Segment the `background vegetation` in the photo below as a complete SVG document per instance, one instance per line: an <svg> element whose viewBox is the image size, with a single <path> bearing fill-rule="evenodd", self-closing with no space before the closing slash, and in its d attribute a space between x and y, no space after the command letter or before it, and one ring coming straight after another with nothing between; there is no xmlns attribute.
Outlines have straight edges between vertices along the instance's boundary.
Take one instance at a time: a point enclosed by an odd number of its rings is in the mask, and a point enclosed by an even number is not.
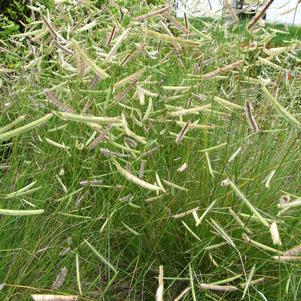
<svg viewBox="0 0 301 301"><path fill-rule="evenodd" d="M1 193L0 210L0 263L1 301L32 300L31 294L56 294L86 300L176 300L182 293L182 300L300 300L300 171L300 58L300 42L291 28L257 25L252 32L246 31L246 25L229 20L185 19L178 21L170 11L155 11L162 8L134 1L107 6L93 0L82 4L66 1L52 6L34 4L34 17L26 18L22 29L16 26L16 19L9 13L2 17L0 81L0 189Z"/></svg>

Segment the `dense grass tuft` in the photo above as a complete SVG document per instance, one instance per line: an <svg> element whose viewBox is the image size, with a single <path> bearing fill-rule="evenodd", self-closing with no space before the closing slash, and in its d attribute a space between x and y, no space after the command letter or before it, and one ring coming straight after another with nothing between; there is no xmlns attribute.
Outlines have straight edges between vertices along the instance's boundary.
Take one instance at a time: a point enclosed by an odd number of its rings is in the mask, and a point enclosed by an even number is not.
<svg viewBox="0 0 301 301"><path fill-rule="evenodd" d="M171 11L141 4L125 8L115 3L99 7L96 1L59 1L50 11L36 4L34 12L36 21L27 25L24 33L14 35L0 42L2 62L0 68L0 138L1 238L0 242L1 300L31 300L32 294L75 296L80 300L154 300L175 300L182 293L182 300L300 300L300 247L292 249L300 244L300 100L300 41L290 39L275 47L273 41L277 33L273 27L257 25L251 33L235 23L202 20L198 23L175 19Z"/></svg>

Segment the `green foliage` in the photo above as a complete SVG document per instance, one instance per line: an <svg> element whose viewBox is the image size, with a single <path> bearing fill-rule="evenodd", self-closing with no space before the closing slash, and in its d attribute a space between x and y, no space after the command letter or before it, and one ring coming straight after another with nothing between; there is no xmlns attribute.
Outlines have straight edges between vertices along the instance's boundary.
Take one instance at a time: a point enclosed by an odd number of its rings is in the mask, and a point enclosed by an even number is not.
<svg viewBox="0 0 301 301"><path fill-rule="evenodd" d="M8 17L1 15L0 16L0 39L4 44L12 35L20 33L19 32L19 25L10 20L9 19ZM8 52L0 52L0 60L6 67L10 68L14 68L20 65L20 59L14 54L16 53Z"/></svg>
<svg viewBox="0 0 301 301"><path fill-rule="evenodd" d="M20 21L24 23L28 23L30 20L30 11L27 6L27 1L25 0L18 1L14 0L12 1L6 0L8 1L3 0L1 4L0 8L4 15L5 16L12 21L16 23L20 23Z"/></svg>
<svg viewBox="0 0 301 301"><path fill-rule="evenodd" d="M29 8L27 7L28 3L28 0L3 0L1 1L0 2L0 12L8 19L18 25L19 23L21 31L23 28L23 24L26 24L30 22L31 18L31 12ZM51 8L53 5L53 1L49 0L42 0L44 1L39 1L40 4L46 6L44 7ZM0 20L0 27L3 27L2 22L2 20Z"/></svg>
<svg viewBox="0 0 301 301"><path fill-rule="evenodd" d="M262 93L260 77L266 81L269 92L277 97L277 101L299 120L300 68L295 52L299 44L291 42L291 49L281 53L272 61L277 67L261 63L258 58L266 58L272 50L265 48L269 31L249 36L244 28L234 28L221 21L201 20L197 23L189 22L190 35L183 34L184 20L179 19L179 28L174 28L163 15L150 18L145 23L154 34L147 37L141 30L142 24L131 19L156 8L136 1L118 0L101 14L92 5L103 5L102 1L86 1L87 5L73 6L71 0L50 11L51 23L61 37L56 45L43 24L29 24L26 35L12 36L18 31L13 21L3 16L5 42L0 44L4 59L0 57L0 138L4 126L11 125L10 140L0 142L0 208L12 210L44 210L44 214L37 216L0 216L0 265L3 287L0 291L0 301L33 300L30 296L34 291L79 295L77 300L154 300L158 285L158 266L164 266L164 300L173 300L188 287L183 300L285 300L300 301L300 261L278 262L277 254L300 244L300 206L278 215L278 200L285 193L296 199L300 194L300 174L301 142L296 137L299 131L277 112ZM121 118L122 122L108 125L67 120L61 109L88 116ZM269 230L251 216L257 210L268 222L277 221L283 246L274 246ZM254 119L261 131L252 133L243 107L246 101L252 103ZM49 291L60 270L68 268L67 276L58 293ZM20 128L56 110L47 123L26 132ZM234 292L204 290L202 284L225 283L221 288L238 288ZM116 49L111 61L105 59L124 30L129 27L131 31ZM97 82L90 60L110 76ZM164 186L165 193L156 194L144 188L146 183ZM167 38L159 24L160 19L164 21L177 39ZM72 39L77 41L85 55L73 55ZM118 32L109 44L105 44L114 24ZM117 169L116 161L131 174L126 176ZM287 71L297 74L292 80L284 80ZM224 187L225 179L229 179L237 186ZM244 64L233 69L233 63L243 60ZM209 104L211 108L203 111L194 110ZM68 37L66 30L71 23L73 31ZM139 77L133 76L139 69L145 72ZM120 6L129 10L122 17ZM145 185L137 186L137 176ZM191 40L195 46L188 48L187 43ZM76 276L81 279L81 290ZM12 123L24 116L18 124ZM293 70L291 60L297 64ZM96 23L87 29L92 20ZM251 47L254 40L258 47Z"/></svg>
<svg viewBox="0 0 301 301"><path fill-rule="evenodd" d="M161 0L147 0L145 1L149 4L160 5L165 3L165 1Z"/></svg>
<svg viewBox="0 0 301 301"><path fill-rule="evenodd" d="M19 25L18 25L12 21L6 16L2 15L0 15L0 39L3 41L7 39L13 34L15 34L19 32Z"/></svg>

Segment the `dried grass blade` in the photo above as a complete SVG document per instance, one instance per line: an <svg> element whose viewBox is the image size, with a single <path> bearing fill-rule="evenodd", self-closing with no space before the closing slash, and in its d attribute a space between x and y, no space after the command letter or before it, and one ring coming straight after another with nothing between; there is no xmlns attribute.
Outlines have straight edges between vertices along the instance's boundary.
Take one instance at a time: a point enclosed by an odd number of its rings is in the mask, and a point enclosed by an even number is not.
<svg viewBox="0 0 301 301"><path fill-rule="evenodd" d="M301 245L298 245L290 249L283 252L283 255L286 256L293 256L297 255L301 253Z"/></svg>
<svg viewBox="0 0 301 301"><path fill-rule="evenodd" d="M30 194L36 191L41 189L42 187L40 186L35 188L34 188L21 191L14 192L6 195L4 197L5 199L9 199L23 196Z"/></svg>
<svg viewBox="0 0 301 301"><path fill-rule="evenodd" d="M256 133L259 131L259 128L253 115L252 111L253 109L251 104L249 100L248 99L245 103L245 111L247 118L249 124L253 132Z"/></svg>
<svg viewBox="0 0 301 301"><path fill-rule="evenodd" d="M236 104L229 101L216 96L215 95L214 100L226 108L230 110L232 109L243 110L245 109L241 106Z"/></svg>
<svg viewBox="0 0 301 301"><path fill-rule="evenodd" d="M82 27L76 30L76 33L80 33L91 29L97 25L97 24L96 20L95 20L91 22L89 23L88 23Z"/></svg>
<svg viewBox="0 0 301 301"><path fill-rule="evenodd" d="M0 129L0 134L1 134L7 131L21 122L25 120L25 115L24 115L17 117L15 120L5 126L1 128Z"/></svg>
<svg viewBox="0 0 301 301"><path fill-rule="evenodd" d="M105 140L109 140L108 134L112 127L110 126L109 126L103 130L91 143L89 146L90 151L91 150L95 149L100 142Z"/></svg>
<svg viewBox="0 0 301 301"><path fill-rule="evenodd" d="M127 136L128 134L128 136L133 138L140 143L145 145L147 144L147 140L143 137L138 135L131 130L126 126L125 127L125 132Z"/></svg>
<svg viewBox="0 0 301 301"><path fill-rule="evenodd" d="M114 97L114 101L117 102L121 102L125 97L132 89L136 85L137 81L137 80L127 86L126 88L115 96Z"/></svg>
<svg viewBox="0 0 301 301"><path fill-rule="evenodd" d="M175 219L184 217L191 214L195 211L198 211L199 209L199 207L197 207L190 210L187 210L187 211L174 215L171 217L175 218Z"/></svg>
<svg viewBox="0 0 301 301"><path fill-rule="evenodd" d="M122 61L121 60L120 65L124 67L125 66L131 61L135 58L142 52L146 45L147 44L143 44L141 45L131 54L126 55Z"/></svg>
<svg viewBox="0 0 301 301"><path fill-rule="evenodd" d="M272 170L267 177L265 181L265 186L266 188L270 188L270 184L273 177L276 172L276 170Z"/></svg>
<svg viewBox="0 0 301 301"><path fill-rule="evenodd" d="M263 64L271 67L277 70L282 71L283 71L283 68L278 65L274 63L273 63L267 59L260 57L258 59L258 65L262 65Z"/></svg>
<svg viewBox="0 0 301 301"><path fill-rule="evenodd" d="M226 232L216 221L211 218L211 220L210 218L212 224L214 228L224 240L234 248L236 249L236 247L233 240L232 239Z"/></svg>
<svg viewBox="0 0 301 301"><path fill-rule="evenodd" d="M241 151L242 149L242 147L239 147L230 157L228 161L228 163L232 162L237 156Z"/></svg>
<svg viewBox="0 0 301 301"><path fill-rule="evenodd" d="M51 113L46 115L41 118L16 129L9 131L6 132L2 134L0 134L0 141L4 141L21 134L30 130L38 127L42 125L48 121L54 115L52 114Z"/></svg>
<svg viewBox="0 0 301 301"><path fill-rule="evenodd" d="M262 90L267 97L267 98L278 113L288 122L293 125L299 127L297 128L301 128L301 123L282 106L276 99L267 89L265 86L262 86Z"/></svg>
<svg viewBox="0 0 301 301"><path fill-rule="evenodd" d="M164 285L163 278L164 274L163 270L163 266L162 264L159 268L159 280L158 278L159 285L156 292L156 301L163 301Z"/></svg>
<svg viewBox="0 0 301 301"><path fill-rule="evenodd" d="M183 220L181 221L182 223L185 227L192 235L194 237L200 242L203 242L201 240L195 232L193 231L192 230Z"/></svg>
<svg viewBox="0 0 301 301"><path fill-rule="evenodd" d="M240 218L232 209L233 208L229 208L229 212L233 217L235 220L243 229L244 230L250 234L254 234L253 233L244 223Z"/></svg>
<svg viewBox="0 0 301 301"><path fill-rule="evenodd" d="M165 7L153 10L145 14L138 16L137 16L132 20L137 21L142 21L151 17L155 16L160 15L166 12L170 9L170 6L167 6Z"/></svg>
<svg viewBox="0 0 301 301"><path fill-rule="evenodd" d="M44 24L48 29L51 35L54 40L58 40L59 36L59 35L51 24L47 19L46 17L42 15L42 17L41 17Z"/></svg>
<svg viewBox="0 0 301 301"><path fill-rule="evenodd" d="M156 173L156 182L163 192L166 193L166 191L163 185L159 176L157 172Z"/></svg>
<svg viewBox="0 0 301 301"><path fill-rule="evenodd" d="M66 53L66 54L71 55L73 54L73 52L59 43L57 42L59 41L54 40L53 43L58 49L60 49Z"/></svg>
<svg viewBox="0 0 301 301"><path fill-rule="evenodd" d="M18 194L29 190L35 185L37 181L34 181L24 187L16 191L6 195L6 198L13 197L16 195L18 195Z"/></svg>
<svg viewBox="0 0 301 301"><path fill-rule="evenodd" d="M213 171L209 155L207 151L206 150L205 154L208 167L209 173L210 173L213 178L214 176L214 171Z"/></svg>
<svg viewBox="0 0 301 301"><path fill-rule="evenodd" d="M188 166L186 162L182 164L177 170L179 172L184 172L187 168Z"/></svg>
<svg viewBox="0 0 301 301"><path fill-rule="evenodd" d="M184 15L185 27L187 31L188 33L189 31L189 23L188 18L186 12L184 12Z"/></svg>
<svg viewBox="0 0 301 301"><path fill-rule="evenodd" d="M219 126L213 125L205 125L196 123L199 121L197 121L193 123L190 123L189 128L192 129L213 129ZM176 121L176 124L180 126L184 126L185 124L185 122L181 121Z"/></svg>
<svg viewBox="0 0 301 301"><path fill-rule="evenodd" d="M140 235L139 232L136 231L129 226L123 222L122 223L126 229L130 231L130 232L136 236L139 236Z"/></svg>
<svg viewBox="0 0 301 301"><path fill-rule="evenodd" d="M115 163L115 165L117 169L122 176L128 180L141 187L145 188L149 190L156 191L162 191L162 188L156 185L151 184L137 177L126 170L119 165L120 164Z"/></svg>
<svg viewBox="0 0 301 301"><path fill-rule="evenodd" d="M72 113L73 111L73 109L66 105L58 99L58 98L54 93L47 89L45 89L44 92L47 97L51 102L54 105L61 111L63 112L67 112Z"/></svg>
<svg viewBox="0 0 301 301"><path fill-rule="evenodd" d="M233 63L217 69L201 76L201 79L206 80L214 77L222 73L235 69L244 63L244 60L240 60L238 61Z"/></svg>
<svg viewBox="0 0 301 301"><path fill-rule="evenodd" d="M199 285L201 289L203 289L217 291L225 292L230 291L234 291L238 290L238 288L234 286L230 285L222 285L210 284L200 283Z"/></svg>
<svg viewBox="0 0 301 301"><path fill-rule="evenodd" d="M244 287L243 295L241 299L243 300L245 297L248 291L253 277L255 272L255 268L256 266L254 265L251 270L249 274L249 276Z"/></svg>
<svg viewBox="0 0 301 301"><path fill-rule="evenodd" d="M89 243L85 238L84 240L85 242L96 256L106 265L113 271L116 273L117 273L117 269L105 258Z"/></svg>
<svg viewBox="0 0 301 301"><path fill-rule="evenodd" d="M138 71L115 83L114 86L115 88L125 85L130 82L134 82L138 80L139 80L139 79L143 74L145 72L145 68L143 68L139 70Z"/></svg>
<svg viewBox="0 0 301 301"><path fill-rule="evenodd" d="M160 23L163 28L167 34L173 38L175 38L173 34L168 27L164 22L160 21ZM182 52L182 49L180 45L176 43L173 44L174 46L175 51L180 52ZM178 59L178 61L181 65L182 67L183 65L183 64L181 60L182 59Z"/></svg>
<svg viewBox="0 0 301 301"><path fill-rule="evenodd" d="M86 70L86 66L87 68L85 61L81 58L83 57L79 54L78 50L77 52L76 50L74 54L77 68L77 72L80 79L81 78L84 76ZM98 75L94 75L97 76L98 79Z"/></svg>
<svg viewBox="0 0 301 301"><path fill-rule="evenodd" d="M17 216L24 216L39 215L44 213L44 211L43 209L33 210L18 210L4 209L0 209L0 215Z"/></svg>
<svg viewBox="0 0 301 301"><path fill-rule="evenodd" d="M271 224L270 228L271 236L274 244L277 245L281 246L282 245L278 229L276 221L275 221Z"/></svg>
<svg viewBox="0 0 301 301"><path fill-rule="evenodd" d="M243 237L246 242L250 243L255 246L263 250L264 250L275 253L280 254L284 253L281 251L268 246L256 241L251 239L245 234L243 234Z"/></svg>
<svg viewBox="0 0 301 301"><path fill-rule="evenodd" d="M196 224L196 226L199 226L204 219L207 215L209 211L213 208L216 202L216 200L212 202L207 208L201 216Z"/></svg>
<svg viewBox="0 0 301 301"><path fill-rule="evenodd" d="M282 262L295 261L301 261L301 256L274 256L273 258L278 261Z"/></svg>
<svg viewBox="0 0 301 301"><path fill-rule="evenodd" d="M193 108L183 109L177 111L171 112L168 113L169 116L173 117L184 116L186 115L198 113L207 109L211 108L211 104L206 104L206 105L194 107Z"/></svg>
<svg viewBox="0 0 301 301"><path fill-rule="evenodd" d="M192 299L193 301L197 301L196 295L194 282L194 278L193 273L194 275L192 268L191 263L189 263L189 274L190 286L192 294Z"/></svg>
<svg viewBox="0 0 301 301"><path fill-rule="evenodd" d="M247 27L250 31L252 29L257 22L265 13L269 7L273 2L275 0L267 0L263 6L261 10L259 10L255 16L251 19Z"/></svg>
<svg viewBox="0 0 301 301"><path fill-rule="evenodd" d="M153 31L145 29L141 30L148 36L156 39L160 41L162 41L174 44L175 43L177 43L183 46L190 47L196 47L200 45L197 42L189 40L186 40L181 38L173 37L167 34L163 34Z"/></svg>
<svg viewBox="0 0 301 301"><path fill-rule="evenodd" d="M58 143L46 137L45 136L45 141L49 144L54 146L58 148L67 150L71 148L63 144Z"/></svg>
<svg viewBox="0 0 301 301"><path fill-rule="evenodd" d="M108 47L115 36L116 32L116 25L114 25L110 34L108 37L107 41L106 39L105 47Z"/></svg>
<svg viewBox="0 0 301 301"><path fill-rule="evenodd" d="M188 287L182 291L173 301L180 301L191 289L192 288Z"/></svg>
<svg viewBox="0 0 301 301"><path fill-rule="evenodd" d="M149 117L153 110L153 102L151 97L150 96L148 104L147 109L145 112L144 116L143 117L143 121L146 121Z"/></svg>
<svg viewBox="0 0 301 301"><path fill-rule="evenodd" d="M32 297L34 301L77 301L77 297L75 296L56 295L55 295L37 294L32 294L31 297Z"/></svg>
<svg viewBox="0 0 301 301"><path fill-rule="evenodd" d="M105 117L91 116L76 114L65 112L63 112L59 115L66 120L81 122L89 122L87 123L94 122L100 124L112 124L110 125L117 124L122 124L122 119L118 117Z"/></svg>
<svg viewBox="0 0 301 301"><path fill-rule="evenodd" d="M227 145L227 142L223 142L225 143L222 143L218 145L212 147L208 147L210 148L199 150L202 152L206 152L204 153L215 150L222 148Z"/></svg>
<svg viewBox="0 0 301 301"><path fill-rule="evenodd" d="M102 79L105 79L109 77L109 76L106 72L96 65L96 63L89 57L75 40L72 40L72 44L75 49L79 54L81 57L90 68Z"/></svg>
<svg viewBox="0 0 301 301"><path fill-rule="evenodd" d="M230 179L227 179L225 183L228 185L232 186L231 187L238 196L247 206L264 226L270 228L270 226L268 222L266 220L257 210L251 203L238 188Z"/></svg>
<svg viewBox="0 0 301 301"><path fill-rule="evenodd" d="M195 209L192 213L193 216L197 225L198 222L199 220L199 217L196 210Z"/></svg>
<svg viewBox="0 0 301 301"><path fill-rule="evenodd" d="M242 277L244 275L242 274L237 274L239 275L235 275L235 276L220 280L216 281L210 284L218 284L216 285L228 283L233 281L237 279Z"/></svg>
<svg viewBox="0 0 301 301"><path fill-rule="evenodd" d="M184 138L186 134L189 130L189 128L190 122L186 122L188 123L184 124L181 130L177 136L176 139L176 144L180 144Z"/></svg>
<svg viewBox="0 0 301 301"><path fill-rule="evenodd" d="M117 50L121 44L122 42L127 36L130 30L129 28L127 29L118 37L116 42L107 56L105 60L105 62L110 62L112 58L115 54Z"/></svg>
<svg viewBox="0 0 301 301"><path fill-rule="evenodd" d="M188 191L188 189L186 189L186 188L176 184L167 180L163 179L162 178L163 183L164 183L169 186L176 189L183 191Z"/></svg>
<svg viewBox="0 0 301 301"><path fill-rule="evenodd" d="M80 296L84 295L82 293L81 279L80 276L80 268L79 257L77 253L76 255L76 274L77 284Z"/></svg>
<svg viewBox="0 0 301 301"><path fill-rule="evenodd" d="M259 278L252 280L249 282L249 286L254 285L258 285L264 283L266 279L266 277L263 277ZM243 283L241 283L238 285L242 288L244 288L247 284L247 282Z"/></svg>

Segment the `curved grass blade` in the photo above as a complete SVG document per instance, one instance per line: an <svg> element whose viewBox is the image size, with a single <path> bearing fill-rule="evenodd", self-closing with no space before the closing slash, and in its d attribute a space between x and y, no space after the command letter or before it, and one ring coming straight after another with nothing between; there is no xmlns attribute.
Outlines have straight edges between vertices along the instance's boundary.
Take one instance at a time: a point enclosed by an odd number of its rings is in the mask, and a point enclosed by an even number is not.
<svg viewBox="0 0 301 301"><path fill-rule="evenodd" d="M119 165L120 164L115 163L115 165L120 174L128 180L132 182L137 185L150 190L157 191L162 191L162 188L156 185L151 184L137 177L126 170Z"/></svg>
<svg viewBox="0 0 301 301"><path fill-rule="evenodd" d="M267 98L275 109L285 120L291 124L291 125L296 126L299 128L301 128L301 123L291 114L279 103L273 95L269 92L265 86L262 86L262 90L267 97Z"/></svg>
<svg viewBox="0 0 301 301"><path fill-rule="evenodd" d="M4 141L21 134L30 130L38 127L42 125L48 121L53 115L54 114L50 113L37 120L34 121L28 124L13 130L0 134L0 141Z"/></svg>
<svg viewBox="0 0 301 301"><path fill-rule="evenodd" d="M96 65L96 64L85 52L75 40L72 40L72 44L75 49L79 54L85 62L86 64L90 66L90 67L101 79L105 79L109 77L109 76L106 72Z"/></svg>
<svg viewBox="0 0 301 301"><path fill-rule="evenodd" d="M0 215L17 216L24 216L39 215L44 213L44 211L43 209L33 210L18 210L4 209L0 209Z"/></svg>

